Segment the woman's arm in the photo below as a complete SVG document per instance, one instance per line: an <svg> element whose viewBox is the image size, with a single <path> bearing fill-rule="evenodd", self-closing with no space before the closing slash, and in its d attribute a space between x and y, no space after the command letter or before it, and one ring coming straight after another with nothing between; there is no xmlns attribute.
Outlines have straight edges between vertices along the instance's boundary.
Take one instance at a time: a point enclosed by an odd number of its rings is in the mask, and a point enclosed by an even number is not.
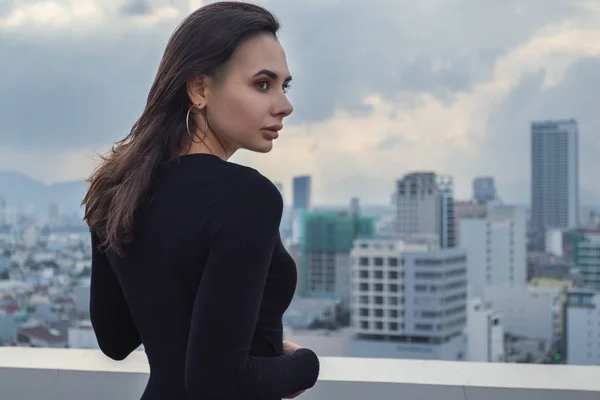
<svg viewBox="0 0 600 400"><path fill-rule="evenodd" d="M255 178L244 183L238 194L216 219L212 245L196 296L189 337L185 382L190 399L208 398L217 400L260 399L280 398L313 386L319 374L319 362L315 353L308 349L301 349L293 354L276 357L254 357L249 355L273 251L278 235L278 230L283 204L279 192L267 179L257 174Z"/></svg>
<svg viewBox="0 0 600 400"><path fill-rule="evenodd" d="M96 249L101 242L98 236L93 233L91 234L92 250L91 285L90 290L90 317L101 351L109 357L115 360L122 360L126 357L141 344L140 336L134 323L119 283L105 254Z"/></svg>

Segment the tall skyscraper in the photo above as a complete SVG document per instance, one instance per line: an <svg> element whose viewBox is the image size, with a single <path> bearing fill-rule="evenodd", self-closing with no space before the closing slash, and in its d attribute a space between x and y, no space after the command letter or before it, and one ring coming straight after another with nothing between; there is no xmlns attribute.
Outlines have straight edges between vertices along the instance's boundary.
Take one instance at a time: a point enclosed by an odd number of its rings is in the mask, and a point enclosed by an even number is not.
<svg viewBox="0 0 600 400"><path fill-rule="evenodd" d="M497 199L497 195L495 181L493 177L478 177L473 180L473 198L477 203L482 204L486 204L489 202Z"/></svg>
<svg viewBox="0 0 600 400"><path fill-rule="evenodd" d="M541 122L533 122L531 126L531 223L532 237L534 244L538 247L543 247L546 229L553 228L568 229L577 227L579 211L579 175L578 126L576 121L572 119Z"/></svg>
<svg viewBox="0 0 600 400"><path fill-rule="evenodd" d="M408 174L401 179L397 181L396 202L396 232L399 238L420 234L433 234L438 236L441 248L455 247L455 225L454 206L453 185L452 178L448 176L438 176L432 172L418 172Z"/></svg>
<svg viewBox="0 0 600 400"><path fill-rule="evenodd" d="M306 210L310 209L311 191L311 176L298 176L293 178L293 206L294 210Z"/></svg>

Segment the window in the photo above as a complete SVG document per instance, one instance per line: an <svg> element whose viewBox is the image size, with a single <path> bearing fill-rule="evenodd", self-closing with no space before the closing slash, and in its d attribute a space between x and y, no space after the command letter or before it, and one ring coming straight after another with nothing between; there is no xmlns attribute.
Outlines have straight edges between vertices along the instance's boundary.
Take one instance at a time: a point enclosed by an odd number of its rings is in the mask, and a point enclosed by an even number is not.
<svg viewBox="0 0 600 400"><path fill-rule="evenodd" d="M363 291L368 291L369 289L369 284L367 283L360 283L360 290Z"/></svg>
<svg viewBox="0 0 600 400"><path fill-rule="evenodd" d="M374 275L375 279L383 279L383 271L374 271Z"/></svg>
<svg viewBox="0 0 600 400"><path fill-rule="evenodd" d="M374 299L375 304L381 305L382 303L383 305L383 297L381 296L375 296Z"/></svg>
<svg viewBox="0 0 600 400"><path fill-rule="evenodd" d="M399 266L398 265L398 259L394 257L390 257L389 259L388 257L388 266L393 267Z"/></svg>
<svg viewBox="0 0 600 400"><path fill-rule="evenodd" d="M369 271L367 270L360 270L360 278L369 278Z"/></svg>
<svg viewBox="0 0 600 400"><path fill-rule="evenodd" d="M361 308L360 311L360 316L369 316L369 309L365 308Z"/></svg>
<svg viewBox="0 0 600 400"><path fill-rule="evenodd" d="M375 286L375 291L378 292L382 292L383 290L383 284L379 283L376 283Z"/></svg>
<svg viewBox="0 0 600 400"><path fill-rule="evenodd" d="M396 331L398 330L398 324L394 322L390 323L389 324L389 330Z"/></svg>
<svg viewBox="0 0 600 400"><path fill-rule="evenodd" d="M381 309L376 309L375 312L375 317L383 317L383 310Z"/></svg>
<svg viewBox="0 0 600 400"><path fill-rule="evenodd" d="M359 265L362 266L368 266L369 264L369 258L365 257L360 257L359 260Z"/></svg>
<svg viewBox="0 0 600 400"><path fill-rule="evenodd" d="M398 272L394 271L390 271L389 273L388 271L388 275L389 279L398 279Z"/></svg>
<svg viewBox="0 0 600 400"><path fill-rule="evenodd" d="M375 257L374 260L374 265L377 266L383 266L383 258L381 257Z"/></svg>

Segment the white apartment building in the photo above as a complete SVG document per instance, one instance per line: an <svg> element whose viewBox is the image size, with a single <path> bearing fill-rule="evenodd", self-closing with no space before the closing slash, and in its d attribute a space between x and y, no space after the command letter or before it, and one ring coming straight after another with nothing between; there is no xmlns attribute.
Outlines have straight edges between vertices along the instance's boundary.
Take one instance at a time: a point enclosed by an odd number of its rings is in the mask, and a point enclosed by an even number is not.
<svg viewBox="0 0 600 400"><path fill-rule="evenodd" d="M492 309L490 304L486 304L480 298L473 298L468 301L467 325L468 357L468 361L477 362L504 362L504 328L502 324L502 318L500 313Z"/></svg>
<svg viewBox="0 0 600 400"><path fill-rule="evenodd" d="M487 216L467 217L459 219L460 245L467 253L467 262L469 293L469 297L481 297L486 286L505 285L522 287L526 285L527 266L526 261L527 242L525 210L521 207L498 205L488 207Z"/></svg>
<svg viewBox="0 0 600 400"><path fill-rule="evenodd" d="M591 290L581 289L569 291L565 308L565 342L566 359L568 364L583 365L600 365L600 294Z"/></svg>
<svg viewBox="0 0 600 400"><path fill-rule="evenodd" d="M466 359L466 338L464 334L466 323L466 256L463 250L455 248L440 248L438 236L432 235L428 237L407 237L403 240L395 239L379 239L357 240L351 253L351 320L355 336L351 344L350 355L356 357L371 357L458 360Z"/></svg>
<svg viewBox="0 0 600 400"><path fill-rule="evenodd" d="M519 361L542 362L552 356L561 339L561 310L560 299L561 293L560 289L550 288L507 286L487 286L484 291L482 300L501 315L505 333L509 334L513 338L505 343L505 349L507 361Z"/></svg>

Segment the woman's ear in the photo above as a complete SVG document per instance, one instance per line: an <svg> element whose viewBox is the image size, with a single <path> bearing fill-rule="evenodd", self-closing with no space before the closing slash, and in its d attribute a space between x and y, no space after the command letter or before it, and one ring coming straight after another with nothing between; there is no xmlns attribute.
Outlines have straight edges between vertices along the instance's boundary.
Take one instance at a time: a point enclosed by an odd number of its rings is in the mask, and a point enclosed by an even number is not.
<svg viewBox="0 0 600 400"><path fill-rule="evenodd" d="M209 79L206 75L201 75L189 79L187 83L187 90L188 96L192 104L196 105L199 109L206 107L208 101L209 83Z"/></svg>

